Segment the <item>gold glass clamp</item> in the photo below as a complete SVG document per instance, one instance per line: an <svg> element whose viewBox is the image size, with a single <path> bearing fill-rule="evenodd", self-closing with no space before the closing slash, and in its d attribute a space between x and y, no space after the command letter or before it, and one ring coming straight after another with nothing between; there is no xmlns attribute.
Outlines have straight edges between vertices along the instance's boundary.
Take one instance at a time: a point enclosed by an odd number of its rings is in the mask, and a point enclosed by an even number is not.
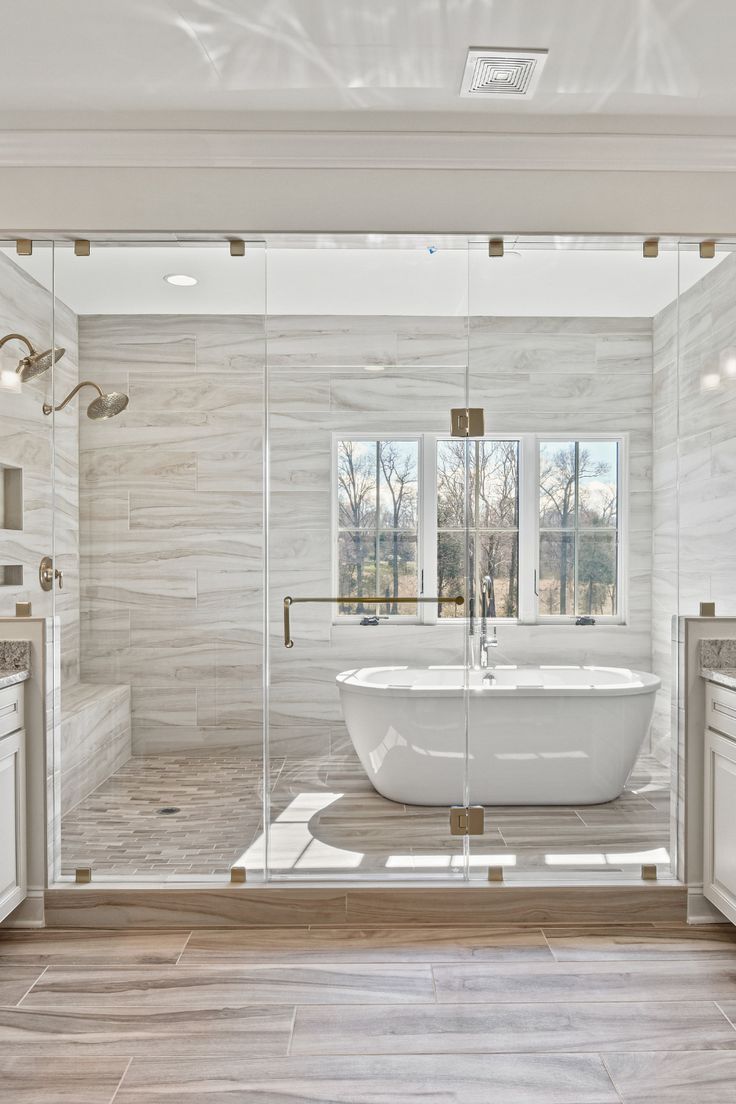
<svg viewBox="0 0 736 1104"><path fill-rule="evenodd" d="M312 597L295 597L287 595L283 600L284 646L291 649L294 645L290 628L290 610L292 605L297 603L368 604L381 605L429 603L430 604L453 604L457 606L463 605L465 600L463 596L459 595L450 597L408 597L362 596Z"/></svg>

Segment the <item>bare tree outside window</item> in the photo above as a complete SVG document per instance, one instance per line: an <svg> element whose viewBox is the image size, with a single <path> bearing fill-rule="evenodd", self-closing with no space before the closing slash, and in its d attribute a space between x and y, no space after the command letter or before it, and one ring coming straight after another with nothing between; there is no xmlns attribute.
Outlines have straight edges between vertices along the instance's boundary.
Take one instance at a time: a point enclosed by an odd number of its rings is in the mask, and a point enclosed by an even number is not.
<svg viewBox="0 0 736 1104"><path fill-rule="evenodd" d="M343 440L338 443L337 458L339 551L339 584L341 596L382 595L387 599L380 612L399 616L416 615L416 605L395 603L394 599L418 594L418 443L414 441L361 441ZM345 614L376 613L376 607L356 603L341 603L339 612Z"/></svg>
<svg viewBox="0 0 736 1104"><path fill-rule="evenodd" d="M438 529L437 560L438 594L442 596L465 592L465 519L468 515L469 562L475 578L475 592L479 593L483 577L490 577L490 617L513 618L518 617L518 501L519 441L505 440L459 441L447 440L437 443L437 521ZM464 611L445 606L438 609L439 616L464 616Z"/></svg>
<svg viewBox="0 0 736 1104"><path fill-rule="evenodd" d="M618 611L618 443L614 441L542 441L540 446L539 489L539 611L547 615L616 615Z"/></svg>

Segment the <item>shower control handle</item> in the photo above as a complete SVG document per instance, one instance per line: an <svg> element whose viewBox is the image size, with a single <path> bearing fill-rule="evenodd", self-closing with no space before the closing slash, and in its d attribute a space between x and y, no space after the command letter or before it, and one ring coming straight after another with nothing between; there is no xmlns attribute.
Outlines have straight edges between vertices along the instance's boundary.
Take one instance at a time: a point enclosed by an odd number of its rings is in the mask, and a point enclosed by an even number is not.
<svg viewBox="0 0 736 1104"><path fill-rule="evenodd" d="M58 583L59 589L63 589L63 571L54 568L53 559L49 556L45 556L40 560L39 571L39 582L43 591L48 592L52 590L55 578Z"/></svg>

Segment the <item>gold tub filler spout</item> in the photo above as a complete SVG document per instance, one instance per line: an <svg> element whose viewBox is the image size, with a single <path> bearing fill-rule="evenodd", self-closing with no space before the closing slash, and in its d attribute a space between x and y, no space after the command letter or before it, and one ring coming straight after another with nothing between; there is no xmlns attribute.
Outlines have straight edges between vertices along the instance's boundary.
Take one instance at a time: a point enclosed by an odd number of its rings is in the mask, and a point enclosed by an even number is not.
<svg viewBox="0 0 736 1104"><path fill-rule="evenodd" d="M464 597L460 595L448 597L403 597L387 598L383 596L354 596L322 597L300 597L286 596L283 600L284 642L285 648L291 648L295 645L291 635L290 622L290 610L292 605L298 603L367 604L382 605L427 603L432 604L452 604L461 607L464 603Z"/></svg>

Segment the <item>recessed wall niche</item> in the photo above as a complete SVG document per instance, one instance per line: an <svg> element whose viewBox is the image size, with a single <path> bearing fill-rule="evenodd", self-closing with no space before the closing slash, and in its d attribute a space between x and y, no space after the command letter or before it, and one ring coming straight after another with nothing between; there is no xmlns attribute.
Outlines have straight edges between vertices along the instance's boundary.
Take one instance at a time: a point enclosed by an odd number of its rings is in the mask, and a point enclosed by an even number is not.
<svg viewBox="0 0 736 1104"><path fill-rule="evenodd" d="M23 530L23 474L21 468L0 463L0 529Z"/></svg>

